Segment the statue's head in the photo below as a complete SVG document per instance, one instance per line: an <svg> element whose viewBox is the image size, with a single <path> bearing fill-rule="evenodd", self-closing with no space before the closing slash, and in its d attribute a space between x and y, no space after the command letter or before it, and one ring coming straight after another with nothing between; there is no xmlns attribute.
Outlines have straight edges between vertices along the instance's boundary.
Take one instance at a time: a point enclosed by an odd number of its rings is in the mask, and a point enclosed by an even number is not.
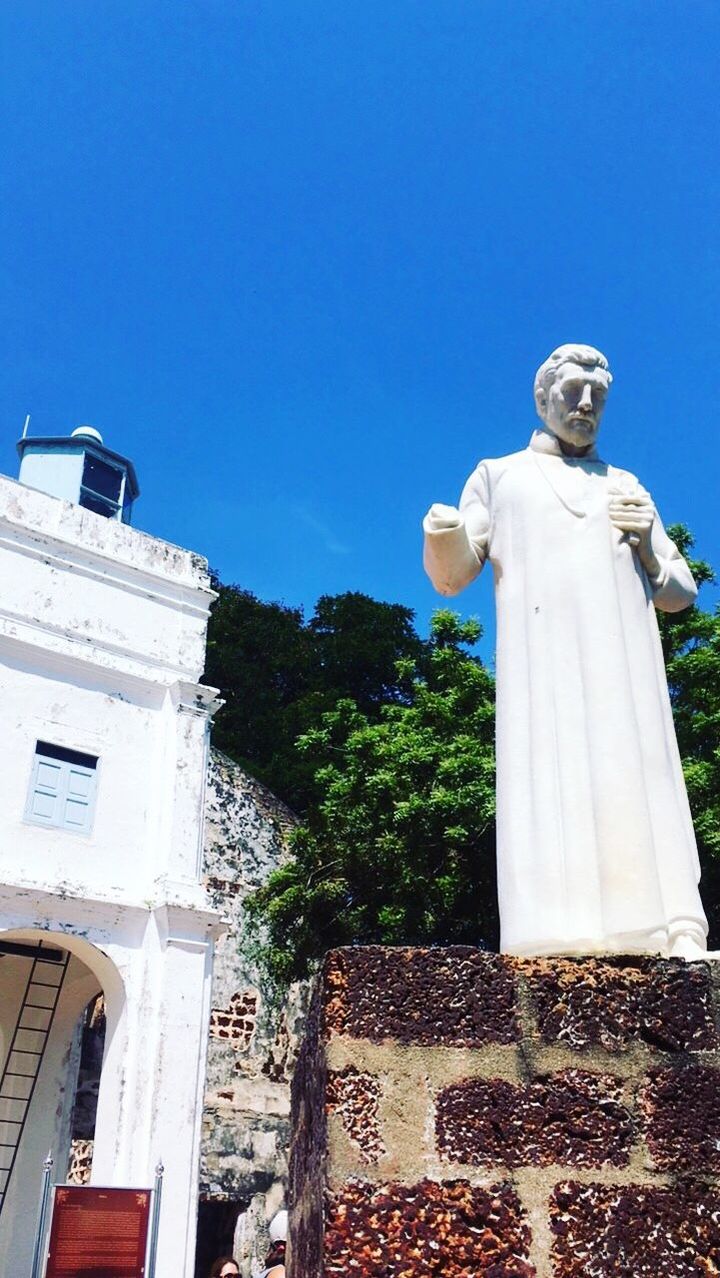
<svg viewBox="0 0 720 1278"><path fill-rule="evenodd" d="M535 378L534 392L537 411L549 431L572 450L582 452L590 449L595 442L611 379L606 357L590 345L566 344L557 348L539 368Z"/></svg>

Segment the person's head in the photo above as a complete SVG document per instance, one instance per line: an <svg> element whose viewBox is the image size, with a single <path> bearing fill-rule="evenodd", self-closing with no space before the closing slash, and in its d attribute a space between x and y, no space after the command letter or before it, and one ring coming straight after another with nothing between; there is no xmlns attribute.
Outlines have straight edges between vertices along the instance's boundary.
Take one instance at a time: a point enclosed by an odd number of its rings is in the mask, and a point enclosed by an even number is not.
<svg viewBox="0 0 720 1278"><path fill-rule="evenodd" d="M595 442L609 387L612 379L605 356L589 345L567 344L556 348L537 371L534 388L536 409L549 431L573 450L589 450Z"/></svg>
<svg viewBox="0 0 720 1278"><path fill-rule="evenodd" d="M283 1241L272 1242L264 1261L266 1269L271 1269L277 1266L284 1266L286 1251L286 1243Z"/></svg>
<svg viewBox="0 0 720 1278"><path fill-rule="evenodd" d="M238 1278L240 1272L239 1265L232 1256L225 1256L217 1259L211 1268L209 1278Z"/></svg>
<svg viewBox="0 0 720 1278"><path fill-rule="evenodd" d="M276 1242L280 1241L285 1242L287 1238L288 1224L288 1214L287 1210L280 1210L275 1215L269 1225L269 1235L272 1242Z"/></svg>
<svg viewBox="0 0 720 1278"><path fill-rule="evenodd" d="M274 1216L269 1225L270 1248L265 1259L266 1270L271 1270L278 1266L284 1266L288 1225L288 1214L286 1210L281 1210Z"/></svg>

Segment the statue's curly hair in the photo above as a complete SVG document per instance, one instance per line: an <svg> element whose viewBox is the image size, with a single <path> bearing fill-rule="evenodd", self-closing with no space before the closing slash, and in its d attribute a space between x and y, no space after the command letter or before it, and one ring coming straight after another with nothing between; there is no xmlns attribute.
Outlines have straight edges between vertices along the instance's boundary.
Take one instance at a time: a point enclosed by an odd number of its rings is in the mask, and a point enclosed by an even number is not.
<svg viewBox="0 0 720 1278"><path fill-rule="evenodd" d="M539 392L547 393L560 368L564 364L572 362L584 367L597 368L605 373L608 387L612 381L607 358L598 350L592 346L581 344L564 344L554 350L537 371L534 383L534 394L537 405Z"/></svg>

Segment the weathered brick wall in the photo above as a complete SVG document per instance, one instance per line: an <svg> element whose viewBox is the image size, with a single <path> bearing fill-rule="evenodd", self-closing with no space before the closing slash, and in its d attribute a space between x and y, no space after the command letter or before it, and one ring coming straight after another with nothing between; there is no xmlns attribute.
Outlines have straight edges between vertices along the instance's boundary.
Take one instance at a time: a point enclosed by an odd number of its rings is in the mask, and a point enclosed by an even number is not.
<svg viewBox="0 0 720 1278"><path fill-rule="evenodd" d="M296 818L268 790L220 752L212 750L207 779L204 866L204 881L210 900L221 912L229 927L218 943L214 962L200 1169L200 1193L203 1204L234 1203L243 1215L241 1236L236 1237L236 1252L244 1274L266 1253L266 1223L284 1203L289 1138L290 1080L304 1020L306 992L297 986L289 991L281 1007L270 1007L264 1002L258 970L244 929L245 900L287 856L286 835Z"/></svg>
<svg viewBox="0 0 720 1278"><path fill-rule="evenodd" d="M293 1088L290 1278L354 1274L359 1278L611 1278L689 1278L720 1273L720 1055L718 1036L720 966L641 958L515 960L463 947L430 950L369 947L334 951L325 960Z"/></svg>

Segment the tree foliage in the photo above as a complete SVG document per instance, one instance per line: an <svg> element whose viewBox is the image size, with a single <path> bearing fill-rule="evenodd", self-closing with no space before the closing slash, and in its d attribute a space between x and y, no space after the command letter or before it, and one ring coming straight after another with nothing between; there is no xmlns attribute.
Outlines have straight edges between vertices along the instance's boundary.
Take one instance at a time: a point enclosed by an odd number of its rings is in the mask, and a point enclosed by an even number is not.
<svg viewBox="0 0 720 1278"><path fill-rule="evenodd" d="M262 919L269 933L268 962L274 977L281 981L305 973L308 962L331 945L358 943L481 943L495 940L497 928L494 865L494 687L491 675L470 651L481 633L476 621L461 622L454 613L442 611L435 614L428 649L421 659L404 658L398 676L408 695L382 706L374 719L351 699L343 699L323 715L321 723L300 738L297 748L313 761L320 798L293 837L293 859L275 873L250 902L251 914Z"/></svg>
<svg viewBox="0 0 720 1278"><path fill-rule="evenodd" d="M711 944L720 945L720 609L708 611L697 605L680 613L658 615L676 732L697 837L702 869L701 890L711 926ZM710 564L692 557L694 539L685 525L674 525L667 531L689 563L698 586L716 582Z"/></svg>
<svg viewBox="0 0 720 1278"><path fill-rule="evenodd" d="M214 743L266 784L297 812L303 813L315 796L315 761L295 748L297 738L321 722L323 714L344 698L352 698L359 711L375 719L386 703L402 703L408 695L407 675L398 666L406 659L422 664L428 646L415 632L412 611L402 605L382 603L357 592L321 597L307 624L301 611L278 603L266 603L236 586L213 581L219 595L211 614L205 681L219 688L225 701L214 728Z"/></svg>

